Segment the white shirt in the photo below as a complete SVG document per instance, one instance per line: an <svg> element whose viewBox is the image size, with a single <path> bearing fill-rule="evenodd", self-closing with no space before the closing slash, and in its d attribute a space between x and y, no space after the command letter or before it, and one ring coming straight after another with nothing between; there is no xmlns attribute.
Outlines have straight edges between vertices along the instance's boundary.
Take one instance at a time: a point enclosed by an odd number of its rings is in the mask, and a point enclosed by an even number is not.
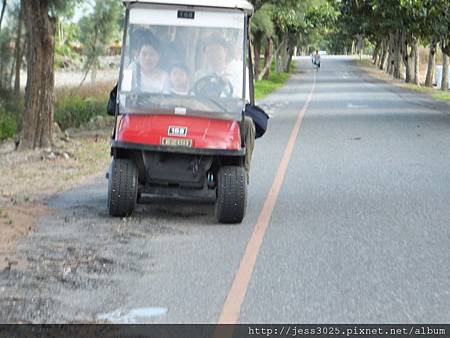
<svg viewBox="0 0 450 338"><path fill-rule="evenodd" d="M146 75L141 71L140 86L140 91L144 92L157 93L162 93L164 89L166 86L168 80L168 76L166 72L162 71L156 76L154 76L150 77Z"/></svg>
<svg viewBox="0 0 450 338"><path fill-rule="evenodd" d="M194 77L194 83L205 76L217 74L218 76L222 76L229 80L233 88L233 97L242 97L243 82L243 78L242 74L243 70L243 60L232 60L227 66L223 72L219 74L215 73L211 68L198 70ZM249 71L246 66L246 86L245 99L249 99Z"/></svg>

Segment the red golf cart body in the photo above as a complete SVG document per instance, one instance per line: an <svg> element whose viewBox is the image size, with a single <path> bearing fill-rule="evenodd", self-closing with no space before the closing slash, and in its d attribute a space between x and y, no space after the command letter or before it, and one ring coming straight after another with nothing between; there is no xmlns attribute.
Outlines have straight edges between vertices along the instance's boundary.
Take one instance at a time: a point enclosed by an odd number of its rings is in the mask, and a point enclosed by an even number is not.
<svg viewBox="0 0 450 338"><path fill-rule="evenodd" d="M253 10L252 4L242 0L155 0L131 1L125 0L126 14L121 66L115 111L116 120L111 148L112 162L109 172L108 207L110 215L121 217L131 215L137 202L143 201L145 197L196 198L215 202L217 221L227 223L240 223L245 215L247 182L244 166L245 149L244 109L249 89L253 91L253 84L248 82L246 71L248 20ZM217 58L223 58L223 75L212 71L218 65ZM184 89L181 95L179 89L182 84ZM221 55L222 48L227 54Z"/></svg>

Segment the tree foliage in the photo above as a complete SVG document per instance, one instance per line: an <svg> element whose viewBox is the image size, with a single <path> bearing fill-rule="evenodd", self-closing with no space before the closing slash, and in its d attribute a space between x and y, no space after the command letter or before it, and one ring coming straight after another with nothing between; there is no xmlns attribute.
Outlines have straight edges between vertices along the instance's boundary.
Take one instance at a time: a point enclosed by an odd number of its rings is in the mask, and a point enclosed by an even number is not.
<svg viewBox="0 0 450 338"><path fill-rule="evenodd" d="M96 70L98 67L98 60L100 56L106 54L106 49L111 40L119 36L118 22L122 17L122 8L120 3L116 0L96 0L92 15L83 17L79 23L81 31L80 40L84 46L84 51L86 58L84 66L85 74L85 78L89 70L93 69L94 75ZM95 81L95 74L93 80Z"/></svg>

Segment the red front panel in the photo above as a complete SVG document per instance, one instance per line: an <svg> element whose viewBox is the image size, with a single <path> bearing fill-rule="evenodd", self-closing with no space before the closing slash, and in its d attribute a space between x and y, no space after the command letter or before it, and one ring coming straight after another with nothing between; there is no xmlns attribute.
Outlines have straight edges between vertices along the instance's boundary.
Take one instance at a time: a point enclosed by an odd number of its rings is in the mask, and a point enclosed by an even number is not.
<svg viewBox="0 0 450 338"><path fill-rule="evenodd" d="M138 115L128 114L119 117L116 137L116 141L131 143L150 145L163 145L163 138L180 139L188 139L192 140L192 147L199 149L212 149L235 150L241 149L240 129L237 121L229 120L221 120L197 117L169 115ZM178 136L169 133L169 127L176 127L187 128L186 136Z"/></svg>

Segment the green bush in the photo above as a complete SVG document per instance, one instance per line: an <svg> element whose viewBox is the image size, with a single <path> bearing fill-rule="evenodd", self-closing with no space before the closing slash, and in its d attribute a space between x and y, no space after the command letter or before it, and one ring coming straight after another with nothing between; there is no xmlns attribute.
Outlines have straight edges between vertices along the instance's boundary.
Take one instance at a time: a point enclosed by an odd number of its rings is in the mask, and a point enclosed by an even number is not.
<svg viewBox="0 0 450 338"><path fill-rule="evenodd" d="M0 140L3 140L15 136L18 130L17 122L13 115L4 111L0 106Z"/></svg>
<svg viewBox="0 0 450 338"><path fill-rule="evenodd" d="M84 98L79 95L66 95L56 101L54 119L59 125L62 130L72 127L79 127L88 122L92 118L99 115L106 115L107 97L100 99L96 97L88 97Z"/></svg>

